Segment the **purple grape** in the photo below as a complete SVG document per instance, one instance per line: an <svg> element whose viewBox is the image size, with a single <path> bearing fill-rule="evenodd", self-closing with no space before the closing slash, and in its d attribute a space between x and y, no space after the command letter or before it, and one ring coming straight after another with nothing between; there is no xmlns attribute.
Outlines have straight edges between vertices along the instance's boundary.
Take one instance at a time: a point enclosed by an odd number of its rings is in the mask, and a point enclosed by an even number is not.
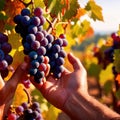
<svg viewBox="0 0 120 120"><path fill-rule="evenodd" d="M36 34L38 30L37 27L38 26L30 25L28 28L28 32L31 33Z"/></svg>
<svg viewBox="0 0 120 120"><path fill-rule="evenodd" d="M41 31L44 35L45 38L48 34L46 30L44 30Z"/></svg>
<svg viewBox="0 0 120 120"><path fill-rule="evenodd" d="M50 34L49 34L45 37L47 38L49 43L52 43L54 41L54 37Z"/></svg>
<svg viewBox="0 0 120 120"><path fill-rule="evenodd" d="M41 22L40 18L36 16L34 16L31 20L31 24L36 25L34 26L39 26Z"/></svg>
<svg viewBox="0 0 120 120"><path fill-rule="evenodd" d="M37 52L33 51L32 50L29 54L30 59L37 59L38 55Z"/></svg>
<svg viewBox="0 0 120 120"><path fill-rule="evenodd" d="M28 104L25 102L24 102L21 104L25 110L26 109L28 108Z"/></svg>
<svg viewBox="0 0 120 120"><path fill-rule="evenodd" d="M0 33L0 43L3 43L8 42L8 36L2 33Z"/></svg>
<svg viewBox="0 0 120 120"><path fill-rule="evenodd" d="M63 45L61 46L65 47L69 44L68 43L66 39L63 39Z"/></svg>
<svg viewBox="0 0 120 120"><path fill-rule="evenodd" d="M33 110L35 110L35 109L40 107L39 103L37 102L33 102L32 107Z"/></svg>
<svg viewBox="0 0 120 120"><path fill-rule="evenodd" d="M44 16L41 16L39 17L41 22L40 23L41 26L45 24L46 20Z"/></svg>
<svg viewBox="0 0 120 120"><path fill-rule="evenodd" d="M8 76L9 70L6 68L7 69L1 70L0 71L2 78L4 78Z"/></svg>
<svg viewBox="0 0 120 120"><path fill-rule="evenodd" d="M26 40L29 44L30 43L36 40L36 36L33 34L29 34L26 36Z"/></svg>
<svg viewBox="0 0 120 120"><path fill-rule="evenodd" d="M0 70L3 70L7 68L8 66L8 64L6 60L2 60L1 62L0 60Z"/></svg>
<svg viewBox="0 0 120 120"><path fill-rule="evenodd" d="M40 42L38 41L33 41L31 44L31 48L34 50L38 50L36 49L40 48Z"/></svg>
<svg viewBox="0 0 120 120"><path fill-rule="evenodd" d="M28 26L30 23L30 17L26 15L27 16L22 17L21 22L22 25L24 26Z"/></svg>
<svg viewBox="0 0 120 120"><path fill-rule="evenodd" d="M59 54L58 52L59 57L61 57L65 58L66 56L66 52L64 50L60 50Z"/></svg>
<svg viewBox="0 0 120 120"><path fill-rule="evenodd" d="M10 65L13 61L13 57L12 56L7 54L7 56L6 54L4 59L7 61L8 65Z"/></svg>
<svg viewBox="0 0 120 120"><path fill-rule="evenodd" d="M56 44L54 44L52 48L52 51L55 53L61 52L60 51L61 48L60 45Z"/></svg>
<svg viewBox="0 0 120 120"><path fill-rule="evenodd" d="M44 34L41 32L37 32L36 35L36 41L37 39L40 43L44 37Z"/></svg>
<svg viewBox="0 0 120 120"><path fill-rule="evenodd" d="M59 38L57 40L56 39L54 43L59 45L62 46L63 44L63 40Z"/></svg>
<svg viewBox="0 0 120 120"><path fill-rule="evenodd" d="M40 64L39 63L37 60L33 60L31 63L31 67L34 68L38 68Z"/></svg>
<svg viewBox="0 0 120 120"><path fill-rule="evenodd" d="M55 69L56 73L62 73L64 71L64 67L62 65L60 66L56 66Z"/></svg>
<svg viewBox="0 0 120 120"><path fill-rule="evenodd" d="M34 77L36 79L43 78L45 74L43 71L40 71L38 70Z"/></svg>
<svg viewBox="0 0 120 120"><path fill-rule="evenodd" d="M17 114L18 113L22 113L24 110L23 106L18 106L16 109Z"/></svg>
<svg viewBox="0 0 120 120"><path fill-rule="evenodd" d="M48 44L48 40L45 38L43 38L41 42L40 41L41 46L47 46Z"/></svg>
<svg viewBox="0 0 120 120"><path fill-rule="evenodd" d="M37 61L38 59L39 63L42 63L44 61L44 57L42 56L38 56Z"/></svg>
<svg viewBox="0 0 120 120"><path fill-rule="evenodd" d="M45 55L46 53L46 48L42 46L37 50L38 55Z"/></svg>
<svg viewBox="0 0 120 120"><path fill-rule="evenodd" d="M14 21L16 24L20 24L23 17L22 15L17 15L14 17Z"/></svg>
<svg viewBox="0 0 120 120"><path fill-rule="evenodd" d="M34 119L35 118L36 119L39 115L40 114L36 111L33 111L32 115Z"/></svg>
<svg viewBox="0 0 120 120"><path fill-rule="evenodd" d="M8 54L12 49L12 48L11 44L10 44L6 42L1 45L1 49L3 50L5 54Z"/></svg>
<svg viewBox="0 0 120 120"><path fill-rule="evenodd" d="M22 8L21 15L23 16L28 15L29 16L30 14L30 10L26 8L24 8L23 10Z"/></svg>
<svg viewBox="0 0 120 120"><path fill-rule="evenodd" d="M41 26L38 26L38 31L42 31L43 30L43 26L39 25Z"/></svg>
<svg viewBox="0 0 120 120"><path fill-rule="evenodd" d="M40 16L42 15L43 11L40 7L38 7L34 9L34 15L39 17Z"/></svg>
<svg viewBox="0 0 120 120"><path fill-rule="evenodd" d="M35 68L30 68L29 73L29 74L34 76L37 72L37 69Z"/></svg>
<svg viewBox="0 0 120 120"><path fill-rule="evenodd" d="M59 56L56 60L57 65L59 66L64 64L64 58L60 57Z"/></svg>

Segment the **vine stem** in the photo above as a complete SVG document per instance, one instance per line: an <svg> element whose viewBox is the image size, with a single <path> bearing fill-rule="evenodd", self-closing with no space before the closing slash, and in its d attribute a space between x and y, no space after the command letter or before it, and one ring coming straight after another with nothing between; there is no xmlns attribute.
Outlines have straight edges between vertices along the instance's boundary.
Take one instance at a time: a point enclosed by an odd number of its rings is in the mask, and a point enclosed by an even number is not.
<svg viewBox="0 0 120 120"><path fill-rule="evenodd" d="M26 94L28 99L28 103L31 104L32 103L32 99L28 91L24 88L25 89L23 89Z"/></svg>
<svg viewBox="0 0 120 120"><path fill-rule="evenodd" d="M46 19L49 24L49 26L46 31L49 33L51 33L55 25L58 21L57 17L56 19L55 17L52 21L51 23L48 19Z"/></svg>
<svg viewBox="0 0 120 120"><path fill-rule="evenodd" d="M20 2L24 4L25 7L29 6L29 5L34 3L34 0L32 0L28 3L24 3L24 1L23 0L19 0Z"/></svg>

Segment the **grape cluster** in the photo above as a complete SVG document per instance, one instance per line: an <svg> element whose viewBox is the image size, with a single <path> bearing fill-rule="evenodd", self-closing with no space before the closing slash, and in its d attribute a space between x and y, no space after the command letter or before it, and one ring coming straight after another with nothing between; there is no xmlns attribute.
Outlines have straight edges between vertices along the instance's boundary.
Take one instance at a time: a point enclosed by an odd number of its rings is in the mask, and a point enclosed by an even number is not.
<svg viewBox="0 0 120 120"><path fill-rule="evenodd" d="M12 47L10 43L8 43L8 36L2 33L0 33L0 71L1 75L3 78L7 76L9 71L8 68L8 67L13 61L13 59L11 55L9 54L12 49Z"/></svg>
<svg viewBox="0 0 120 120"><path fill-rule="evenodd" d="M63 47L67 46L67 42L64 35L62 34L57 38L56 38L51 34L47 33L47 31L43 29L43 25L44 25L46 20L44 16L43 15L43 10L39 7L38 7L34 9L33 15L30 14L30 10L26 8L25 8L22 10L20 15L16 15L14 18L14 22L17 24L15 28L16 32L20 34L23 39L22 40L22 44L24 48L23 53L24 51L24 54L29 56L30 60L30 65L29 74L34 77L35 82L40 83L43 77L45 77L46 65L49 62L49 63L51 67L50 73L51 71L57 79L58 78L61 76L61 72L63 71L64 58L66 55L65 50L64 52ZM48 59L47 61L48 61L46 64L46 55Z"/></svg>
<svg viewBox="0 0 120 120"><path fill-rule="evenodd" d="M34 102L31 104L29 104L25 102L23 103L22 104L18 106L13 108L13 107L10 108L8 112L8 114L6 118L8 119L6 120L43 120L42 114L40 108L40 106L38 102Z"/></svg>
<svg viewBox="0 0 120 120"><path fill-rule="evenodd" d="M100 47L98 51L97 49L97 52L94 53L94 56L98 58L99 65L100 64L102 64L104 69L106 68L109 63L114 63L115 62L115 58L113 57L115 57L114 53L115 55L115 50L116 50L120 49L120 36L116 33L112 33L111 36L113 43L112 41L112 45L106 46L108 45L104 45L100 50ZM112 71L113 69L113 74L116 75L117 73L115 66L113 65Z"/></svg>

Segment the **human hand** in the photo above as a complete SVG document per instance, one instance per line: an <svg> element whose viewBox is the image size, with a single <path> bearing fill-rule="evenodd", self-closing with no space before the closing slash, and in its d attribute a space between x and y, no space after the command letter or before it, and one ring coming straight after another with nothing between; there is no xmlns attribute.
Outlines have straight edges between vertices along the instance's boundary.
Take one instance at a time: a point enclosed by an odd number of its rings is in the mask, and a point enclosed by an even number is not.
<svg viewBox="0 0 120 120"><path fill-rule="evenodd" d="M24 75L26 75L27 63L25 62L23 63L19 66L18 67L10 79L6 82L5 83L3 79L0 75L0 120L2 120L5 115L6 115L9 108L12 102L15 92L16 88L17 88L17 84L20 82Z"/></svg>
<svg viewBox="0 0 120 120"><path fill-rule="evenodd" d="M47 78L47 79L41 86L41 84L39 85L32 81L36 88L38 88L46 99L52 104L58 108L63 110L64 109L64 105L67 100L71 94L78 93L78 92L80 93L84 92L84 94L85 94L89 93L87 91L87 78L86 71L83 66L81 62L80 62L78 58L77 58L71 54L68 54L68 59L69 61L73 67L74 71L72 72L71 72L65 68L64 67L64 71L60 79L56 80L52 75L48 75Z"/></svg>

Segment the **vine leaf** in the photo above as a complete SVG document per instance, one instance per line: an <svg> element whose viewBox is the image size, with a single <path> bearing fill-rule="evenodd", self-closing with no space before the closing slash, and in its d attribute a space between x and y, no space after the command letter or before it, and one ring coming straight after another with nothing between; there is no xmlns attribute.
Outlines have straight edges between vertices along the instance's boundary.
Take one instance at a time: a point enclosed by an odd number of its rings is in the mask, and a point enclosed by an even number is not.
<svg viewBox="0 0 120 120"><path fill-rule="evenodd" d="M68 9L65 13L63 17L63 20L67 19L67 20L71 19L77 15L78 11L78 10L80 7L80 6L77 0L70 0Z"/></svg>
<svg viewBox="0 0 120 120"><path fill-rule="evenodd" d="M91 13L90 15L92 16L90 16L94 21L98 20L103 21L102 10L102 8L98 5L94 2L96 1L91 0L89 2L88 0L87 6L86 4L85 9Z"/></svg>

